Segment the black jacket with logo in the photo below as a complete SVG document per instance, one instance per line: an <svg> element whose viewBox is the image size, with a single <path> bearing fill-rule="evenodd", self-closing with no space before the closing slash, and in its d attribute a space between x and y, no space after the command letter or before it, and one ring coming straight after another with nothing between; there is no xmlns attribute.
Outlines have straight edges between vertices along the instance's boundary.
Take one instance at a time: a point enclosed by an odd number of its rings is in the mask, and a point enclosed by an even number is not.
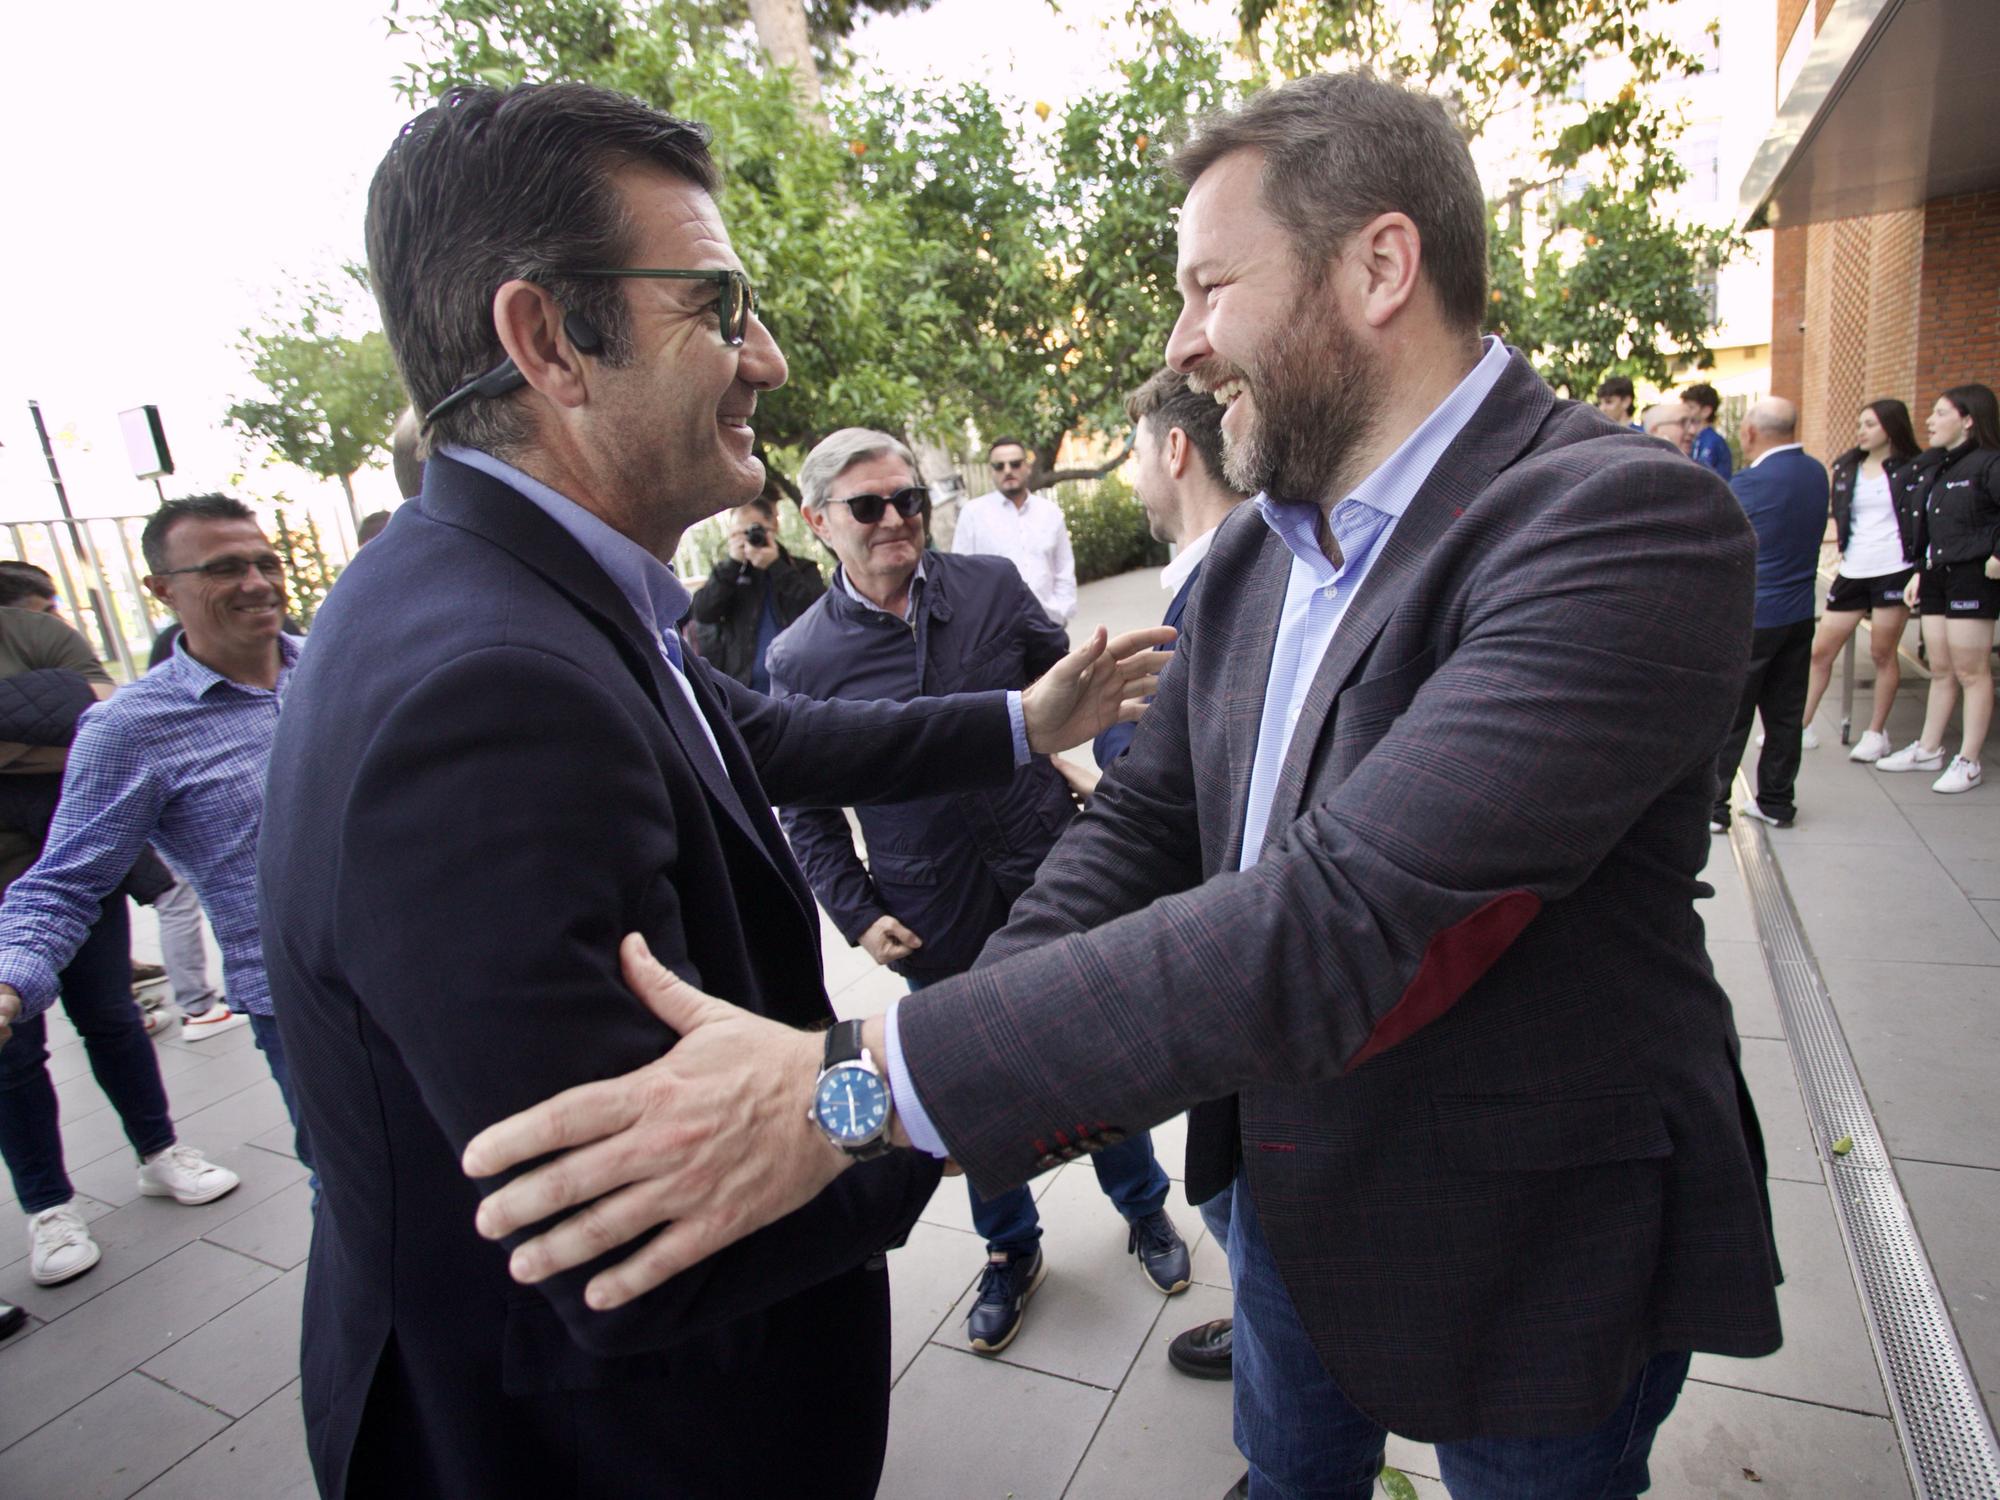
<svg viewBox="0 0 2000 1500"><path fill-rule="evenodd" d="M1927 449L1904 474L1898 488L1904 492L1904 503L1920 518L1923 566L1933 569L1948 564L1979 561L2000 552L2000 450L1979 448L1969 443L1953 450Z"/></svg>
<svg viewBox="0 0 2000 1500"><path fill-rule="evenodd" d="M1884 459L1883 470L1887 483L1905 560L1916 560L1921 554L1921 505L1913 506L1903 481L1918 459L1891 459ZM1856 446L1837 457L1830 467L1830 504L1840 550L1844 555L1850 545L1852 528L1852 505L1860 468L1865 458L1864 451Z"/></svg>

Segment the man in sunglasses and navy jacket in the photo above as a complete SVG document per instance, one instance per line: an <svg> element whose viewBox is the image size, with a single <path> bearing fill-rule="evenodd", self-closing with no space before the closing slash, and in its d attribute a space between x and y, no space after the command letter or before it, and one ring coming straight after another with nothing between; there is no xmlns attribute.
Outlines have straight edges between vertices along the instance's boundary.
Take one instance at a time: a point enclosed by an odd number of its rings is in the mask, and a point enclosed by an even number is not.
<svg viewBox="0 0 2000 1500"><path fill-rule="evenodd" d="M887 433L852 427L830 435L809 454L799 474L804 516L840 564L832 588L772 643L767 659L773 692L822 699L896 699L1026 687L1066 653L1070 643L1006 557L941 553L925 549L928 497L909 449ZM926 793L857 809L869 857L864 867L839 808L792 806L780 810L784 829L815 893L843 935L917 988L967 971L1076 813L1066 783L1045 757L999 787L967 792ZM994 1355L1011 1343L1046 1270L1034 1197L1024 1186L987 1201L972 1193L973 1218L990 1255L966 1326L972 1350ZM1094 1156L1099 1185L1128 1223L1127 1248L1152 1286L1168 1296L1189 1285L1189 1253L1164 1209L1170 1182L1142 1131Z"/></svg>

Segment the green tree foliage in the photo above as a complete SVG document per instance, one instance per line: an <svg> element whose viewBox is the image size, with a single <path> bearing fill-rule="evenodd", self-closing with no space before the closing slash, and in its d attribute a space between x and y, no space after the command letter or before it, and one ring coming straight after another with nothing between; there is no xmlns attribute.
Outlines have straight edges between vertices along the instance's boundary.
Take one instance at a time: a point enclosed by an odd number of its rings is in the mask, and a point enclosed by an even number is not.
<svg viewBox="0 0 2000 1500"><path fill-rule="evenodd" d="M378 330L347 334L348 316L340 293L322 285L308 290L299 311L260 332L244 329L241 342L252 375L265 394L236 402L227 409L225 421L245 435L265 442L280 459L320 476L339 480L353 509L352 475L382 455L406 398L385 336ZM347 273L366 302L365 272L350 266Z"/></svg>
<svg viewBox="0 0 2000 1500"><path fill-rule="evenodd" d="M1676 361L1702 362L1712 324L1701 287L1742 243L1732 232L1676 222L1657 203L1687 180L1673 149L1682 124L1670 100L1675 83L1700 74L1702 62L1677 42L1665 24L1675 0L1436 0L1243 0L1238 12L1246 38L1280 71L1294 75L1329 65L1363 65L1441 98L1469 143L1485 137L1502 119L1529 119L1533 153L1493 207L1491 327L1529 354L1552 383L1576 395L1612 372L1663 382ZM1601 87L1607 74L1624 79L1614 90Z"/></svg>
<svg viewBox="0 0 2000 1500"><path fill-rule="evenodd" d="M1118 474L1109 474L1094 484L1065 484L1056 493L1071 539L1078 583L1086 583L1148 566L1159 566L1167 562L1167 547L1153 538L1143 507L1128 483Z"/></svg>

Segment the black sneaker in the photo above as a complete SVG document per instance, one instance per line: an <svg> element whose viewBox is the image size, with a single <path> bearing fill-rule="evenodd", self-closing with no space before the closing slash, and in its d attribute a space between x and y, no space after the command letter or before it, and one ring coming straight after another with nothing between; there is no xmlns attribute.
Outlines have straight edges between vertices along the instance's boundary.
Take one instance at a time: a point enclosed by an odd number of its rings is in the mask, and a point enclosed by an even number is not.
<svg viewBox="0 0 2000 1500"><path fill-rule="evenodd" d="M0 1339L5 1339L20 1329L27 1322L27 1315L24 1309L0 1300Z"/></svg>
<svg viewBox="0 0 2000 1500"><path fill-rule="evenodd" d="M989 1260L982 1274L977 1296L967 1319L967 1337L972 1351L991 1356L1004 1350L1015 1339L1023 1323L1026 1303L1044 1279L1047 1265L1039 1245L1030 1256L1015 1255L1005 1260Z"/></svg>
<svg viewBox="0 0 2000 1500"><path fill-rule="evenodd" d="M1186 1330L1171 1339L1167 1352L1170 1364L1176 1369L1195 1378L1214 1380L1232 1379L1233 1318L1222 1318Z"/></svg>
<svg viewBox="0 0 2000 1500"><path fill-rule="evenodd" d="M1165 1210L1161 1209L1131 1223L1128 1239L1128 1254L1136 1253L1142 1273L1157 1290L1167 1295L1179 1293L1191 1285L1191 1254Z"/></svg>

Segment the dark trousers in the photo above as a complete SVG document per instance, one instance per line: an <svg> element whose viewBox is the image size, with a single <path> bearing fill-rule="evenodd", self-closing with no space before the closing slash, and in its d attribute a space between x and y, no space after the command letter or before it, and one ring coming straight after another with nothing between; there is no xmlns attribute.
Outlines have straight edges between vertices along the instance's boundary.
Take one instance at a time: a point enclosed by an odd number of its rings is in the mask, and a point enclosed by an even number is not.
<svg viewBox="0 0 2000 1500"><path fill-rule="evenodd" d="M122 893L108 899L99 919L59 979L61 1002L80 1036L96 1082L118 1114L128 1140L141 1159L174 1145L176 1138L153 1044L131 992L129 918ZM14 1024L11 1038L0 1050L0 1155L4 1156L21 1208L30 1216L69 1201L74 1193L64 1167L58 1099L47 1069L46 1018L39 1015Z"/></svg>
<svg viewBox="0 0 2000 1500"><path fill-rule="evenodd" d="M300 1163L308 1168L315 1208L318 1200L319 1182L313 1164L307 1130L299 1114L289 1074L289 1068L275 1016L249 1012L248 1016L255 1043L265 1056L294 1128L295 1153Z"/></svg>
<svg viewBox="0 0 2000 1500"><path fill-rule="evenodd" d="M1796 816L1795 785L1802 755L1801 742L1815 621L1808 619L1790 625L1755 629L1749 666L1735 721L1719 753L1717 764L1718 788L1712 817L1723 824L1729 820L1731 784L1748 742L1754 716L1761 714L1766 738L1758 759L1755 793L1760 810L1773 817L1786 821Z"/></svg>

